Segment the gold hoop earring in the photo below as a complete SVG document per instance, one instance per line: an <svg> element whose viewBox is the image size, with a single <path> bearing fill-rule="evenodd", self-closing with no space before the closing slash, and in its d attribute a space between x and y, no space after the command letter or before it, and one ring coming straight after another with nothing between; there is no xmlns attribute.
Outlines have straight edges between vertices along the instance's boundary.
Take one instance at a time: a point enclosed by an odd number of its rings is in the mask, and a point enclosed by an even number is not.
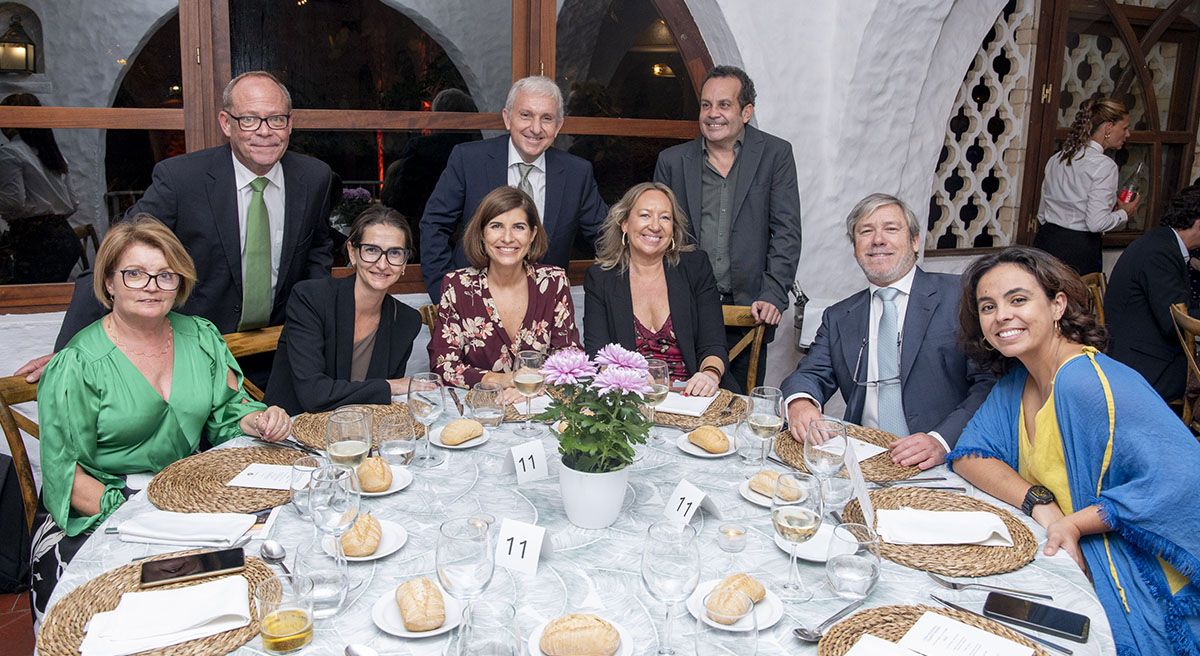
<svg viewBox="0 0 1200 656"><path fill-rule="evenodd" d="M997 350L985 339L983 338L982 343L984 350L989 351L993 351Z"/></svg>
<svg viewBox="0 0 1200 656"><path fill-rule="evenodd" d="M1061 319L1056 319L1055 324L1056 333L1058 336L1062 336L1062 333L1060 323Z"/></svg>
<svg viewBox="0 0 1200 656"><path fill-rule="evenodd" d="M672 237L670 244L669 250L673 250L672 251L676 250L676 241L674 237Z"/></svg>

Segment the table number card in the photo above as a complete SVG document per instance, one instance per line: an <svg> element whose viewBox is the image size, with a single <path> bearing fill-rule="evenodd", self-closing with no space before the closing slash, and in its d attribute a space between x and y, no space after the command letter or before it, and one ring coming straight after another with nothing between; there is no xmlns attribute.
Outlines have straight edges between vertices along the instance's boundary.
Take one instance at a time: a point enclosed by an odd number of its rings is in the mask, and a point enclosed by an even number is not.
<svg viewBox="0 0 1200 656"><path fill-rule="evenodd" d="M865 479L854 451L854 443L848 440L846 448L845 464L852 486L854 494L859 502L866 526L875 526L874 509L867 490Z"/></svg>
<svg viewBox="0 0 1200 656"><path fill-rule="evenodd" d="M549 556L553 549L551 541L547 539L546 528L506 518L501 520L495 555L496 564L517 572L530 575L536 574L540 558Z"/></svg>
<svg viewBox="0 0 1200 656"><path fill-rule="evenodd" d="M546 478L548 474L548 468L544 443L539 439L535 439L510 448L502 466L501 473L516 473L518 485Z"/></svg>
<svg viewBox="0 0 1200 656"><path fill-rule="evenodd" d="M689 523L694 514L702 507L716 519L723 519L720 511L714 502L701 489L682 478L668 498L663 513L667 519L682 524Z"/></svg>

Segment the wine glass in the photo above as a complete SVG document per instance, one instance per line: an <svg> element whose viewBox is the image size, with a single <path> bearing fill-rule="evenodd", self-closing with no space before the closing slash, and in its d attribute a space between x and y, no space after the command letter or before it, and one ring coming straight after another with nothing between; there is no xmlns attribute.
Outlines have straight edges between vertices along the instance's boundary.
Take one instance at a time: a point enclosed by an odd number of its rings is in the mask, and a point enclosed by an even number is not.
<svg viewBox="0 0 1200 656"><path fill-rule="evenodd" d="M500 384L489 382L480 382L473 386L471 396L471 407L472 417L486 428L499 428L504 416L504 408L500 398L502 388Z"/></svg>
<svg viewBox="0 0 1200 656"><path fill-rule="evenodd" d="M514 374L514 384L519 393L527 398L527 409L524 425L514 430L513 434L518 437L526 439L532 439L542 435L543 429L532 424L532 398L541 395L545 388L545 376L540 371L545 359L544 354L538 351L527 350L518 352L517 370Z"/></svg>
<svg viewBox="0 0 1200 656"><path fill-rule="evenodd" d="M644 395L644 403L648 409L647 419L650 424L649 436L654 439L662 439L662 434L654 424L655 420L655 408L666 399L670 387L669 368L666 362L660 359L647 359L648 375L651 391Z"/></svg>
<svg viewBox="0 0 1200 656"><path fill-rule="evenodd" d="M687 599L698 585L700 577L700 556L694 527L669 521L661 521L650 525L644 544L641 565L642 580L653 597L667 604L666 616L665 639L656 653L660 655L669 655L677 653L671 645L674 609L678 603Z"/></svg>
<svg viewBox="0 0 1200 656"><path fill-rule="evenodd" d="M880 572L880 547L876 533L870 528L862 524L852 523L843 523L836 527L832 533L826 561L826 576L832 590L840 596L854 600L866 598L877 583Z"/></svg>
<svg viewBox="0 0 1200 656"><path fill-rule="evenodd" d="M330 463L322 456L305 456L293 461L290 478L290 485L292 494L291 503L293 507L301 517L308 518L308 501L309 485L312 472Z"/></svg>
<svg viewBox="0 0 1200 656"><path fill-rule="evenodd" d="M803 459L809 470L822 481L823 495L826 500L832 501L832 479L844 469L847 447L847 433L845 425L841 420L821 418L809 422L808 431L803 446Z"/></svg>
<svg viewBox="0 0 1200 656"><path fill-rule="evenodd" d="M413 461L413 466L428 468L436 467L444 462L443 456L432 453L429 445L431 434L431 426L439 419L445 408L445 394L440 375L435 373L419 373L410 377L407 400L411 416L424 427L425 439L424 454Z"/></svg>
<svg viewBox="0 0 1200 656"><path fill-rule="evenodd" d="M370 411L357 408L341 408L330 415L327 422L326 435L326 450L330 461L334 464L344 465L351 468L355 468L362 464L366 458L371 444L371 426L373 415Z"/></svg>
<svg viewBox="0 0 1200 656"><path fill-rule="evenodd" d="M353 469L345 465L332 464L313 471L310 479L309 504L310 518L319 532L332 537L334 556L338 572L346 573L343 582L335 579L319 581L315 580L314 600L319 606L323 598L336 594L337 604L332 606L331 616L339 610L346 591L349 587L348 568L340 537L351 528L358 517L361 491L357 477Z"/></svg>
<svg viewBox="0 0 1200 656"><path fill-rule="evenodd" d="M778 594L782 601L793 603L810 600L813 594L806 589L797 572L795 546L809 540L817 531L821 525L823 510L820 479L810 474L802 473L781 474L776 484L771 509L773 526L777 534L785 541L791 544L788 582L776 585Z"/></svg>
<svg viewBox="0 0 1200 656"><path fill-rule="evenodd" d="M460 656L519 656L522 648L522 642L516 616L516 609L512 604L501 601L479 600L472 603L469 622L465 623L460 635L459 650Z"/></svg>
<svg viewBox="0 0 1200 656"><path fill-rule="evenodd" d="M705 595L701 605L694 638L694 653L698 656L726 656L734 653L740 656L752 656L757 653L758 633L757 618L752 600L743 592L735 590L714 590Z"/></svg>
<svg viewBox="0 0 1200 656"><path fill-rule="evenodd" d="M782 392L779 388L764 386L759 386L752 389L749 395L749 406L746 419L746 423L752 432L759 438L765 440L776 437L783 425L782 404L783 397Z"/></svg>
<svg viewBox="0 0 1200 656"><path fill-rule="evenodd" d="M376 428L379 455L390 465L407 465L411 463L415 452L416 444L410 421L401 414L384 415L380 420Z"/></svg>
<svg viewBox="0 0 1200 656"><path fill-rule="evenodd" d="M481 596L494 574L495 557L489 523L477 516L447 519L440 526L435 555L435 566L438 578L447 593L459 599L467 601L462 624L470 625L471 601Z"/></svg>

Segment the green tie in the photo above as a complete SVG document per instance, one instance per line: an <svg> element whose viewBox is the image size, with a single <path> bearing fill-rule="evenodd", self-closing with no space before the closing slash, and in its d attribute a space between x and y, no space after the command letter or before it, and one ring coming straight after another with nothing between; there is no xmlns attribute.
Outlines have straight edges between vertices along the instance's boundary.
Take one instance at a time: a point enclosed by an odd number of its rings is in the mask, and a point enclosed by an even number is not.
<svg viewBox="0 0 1200 656"><path fill-rule="evenodd" d="M241 319L238 330L246 330L260 328L268 324L272 307L271 296L271 254L270 231L267 208L263 196L263 190L270 181L264 177L258 177L250 182L253 191L247 213L242 306Z"/></svg>
<svg viewBox="0 0 1200 656"><path fill-rule="evenodd" d="M528 179L529 172L535 167L531 164L521 163L517 163L520 174L518 189L524 192L532 199L534 198L534 194L531 183Z"/></svg>

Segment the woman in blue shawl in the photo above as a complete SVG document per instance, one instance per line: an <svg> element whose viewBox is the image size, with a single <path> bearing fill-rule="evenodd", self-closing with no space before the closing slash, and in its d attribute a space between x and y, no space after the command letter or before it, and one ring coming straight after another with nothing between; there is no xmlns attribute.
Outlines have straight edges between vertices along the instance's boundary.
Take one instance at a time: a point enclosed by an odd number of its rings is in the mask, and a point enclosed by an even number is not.
<svg viewBox="0 0 1200 656"><path fill-rule="evenodd" d="M966 353L1002 376L946 458L956 472L984 491L1022 509L1047 530L1046 556L1064 549L1091 578L1111 626L1118 654L1200 654L1196 630L1200 596L1190 581L1200 570L1200 509L1191 493L1200 467L1200 444L1138 372L1100 353L1107 336L1089 312L1085 286L1076 274L1056 259L1035 248L1012 247L976 260L964 274L959 316Z"/></svg>

